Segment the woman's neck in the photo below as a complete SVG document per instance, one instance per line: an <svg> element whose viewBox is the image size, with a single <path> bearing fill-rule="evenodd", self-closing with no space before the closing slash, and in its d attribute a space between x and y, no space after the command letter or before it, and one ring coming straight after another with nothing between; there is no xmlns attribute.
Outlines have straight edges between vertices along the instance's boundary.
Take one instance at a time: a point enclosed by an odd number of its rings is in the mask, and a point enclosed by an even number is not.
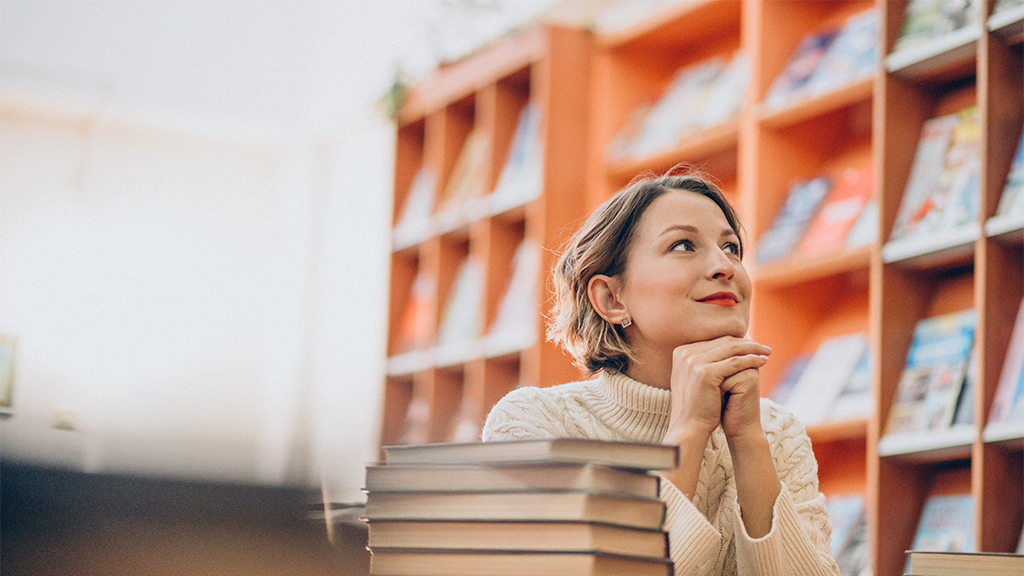
<svg viewBox="0 0 1024 576"><path fill-rule="evenodd" d="M648 348L645 353L638 354L635 360L631 362L625 373L629 377L639 382L650 386L667 390L671 388L672 360L672 352L653 352Z"/></svg>

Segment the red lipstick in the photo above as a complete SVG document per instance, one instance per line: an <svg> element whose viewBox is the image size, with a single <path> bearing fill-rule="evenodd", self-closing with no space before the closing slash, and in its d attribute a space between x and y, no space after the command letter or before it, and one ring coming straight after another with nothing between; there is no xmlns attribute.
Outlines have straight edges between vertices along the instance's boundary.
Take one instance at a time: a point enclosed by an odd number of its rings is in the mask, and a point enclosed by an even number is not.
<svg viewBox="0 0 1024 576"><path fill-rule="evenodd" d="M732 307L738 305L738 299L736 295L730 292L718 292L697 300L698 302L725 307Z"/></svg>

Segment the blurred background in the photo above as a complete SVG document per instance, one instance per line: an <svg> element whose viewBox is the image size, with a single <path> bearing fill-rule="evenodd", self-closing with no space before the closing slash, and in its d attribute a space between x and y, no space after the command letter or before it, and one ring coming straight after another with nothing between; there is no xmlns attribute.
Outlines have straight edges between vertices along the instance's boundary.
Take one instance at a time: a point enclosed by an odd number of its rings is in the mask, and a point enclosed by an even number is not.
<svg viewBox="0 0 1024 576"><path fill-rule="evenodd" d="M388 117L386 99L396 82L413 82L441 62L455 59L508 31L543 18L586 18L608 2L535 0L97 1L1 1L0 6L0 336L14 342L14 389L0 425L0 457L3 461L4 573L89 573L154 573L154 566L109 563L111 556L88 540L93 560L68 560L75 534L140 502L176 509L177 518L223 518L224 506L248 522L276 512L266 502L305 502L313 491L327 502L360 502L365 463L377 459L384 365L394 128ZM186 528L168 550L197 554L189 574L202 564L196 544L222 559L209 534ZM106 527L130 547L141 525L130 519ZM277 542L220 530L221 541ZM226 560L208 573L232 573ZM112 479L127 477L144 483L130 486ZM303 573L293 564L282 573Z"/></svg>

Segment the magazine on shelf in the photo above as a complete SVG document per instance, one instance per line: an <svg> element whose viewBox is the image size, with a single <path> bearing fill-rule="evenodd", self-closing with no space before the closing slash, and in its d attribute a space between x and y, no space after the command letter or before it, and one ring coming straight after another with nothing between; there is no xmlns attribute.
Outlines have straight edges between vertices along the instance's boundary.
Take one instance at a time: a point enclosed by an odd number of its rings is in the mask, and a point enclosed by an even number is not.
<svg viewBox="0 0 1024 576"><path fill-rule="evenodd" d="M810 257L845 249L847 237L871 199L873 191L873 170L870 164L866 166L846 168L840 176L834 188L827 197L795 251L796 255Z"/></svg>
<svg viewBox="0 0 1024 576"><path fill-rule="evenodd" d="M750 60L746 52L739 50L733 56L729 62L712 83L707 97L703 105L696 115L696 128L700 130L707 129L721 124L737 116L742 109L750 79Z"/></svg>
<svg viewBox="0 0 1024 576"><path fill-rule="evenodd" d="M948 494L944 495L932 495L926 501L918 523L911 549L915 551L924 551L973 552L975 548L974 527L974 500L971 494Z"/></svg>
<svg viewBox="0 0 1024 576"><path fill-rule="evenodd" d="M1007 348L991 408L989 423L1014 422L1024 422L1024 300L1018 308L1014 325Z"/></svg>
<svg viewBox="0 0 1024 576"><path fill-rule="evenodd" d="M811 76L806 83L805 90L810 95L820 94L844 86L871 75L874 71L878 55L878 38L880 19L877 9L870 9L849 17L832 42Z"/></svg>
<svg viewBox="0 0 1024 576"><path fill-rule="evenodd" d="M438 333L438 346L469 343L479 338L482 332L483 267L474 256L468 256L461 264L454 278L445 307Z"/></svg>
<svg viewBox="0 0 1024 576"><path fill-rule="evenodd" d="M1007 216L1024 217L1024 131L1020 137L1008 176L999 201L996 213L1000 216Z"/></svg>
<svg viewBox="0 0 1024 576"><path fill-rule="evenodd" d="M785 405L804 426L819 424L827 420L830 411L849 381L868 346L866 337L862 332L827 338L816 349L809 363L788 396Z"/></svg>
<svg viewBox="0 0 1024 576"><path fill-rule="evenodd" d="M941 221L926 229L926 233L934 233L977 221L980 201L979 182L981 174L980 155L981 141L981 127L979 121L977 108L972 106L961 111L957 115L958 121L945 154L936 203L940 205Z"/></svg>
<svg viewBox="0 0 1024 576"><path fill-rule="evenodd" d="M1024 6L1024 0L997 0L994 8L993 13L997 13L1012 9L1013 8L1021 6Z"/></svg>
<svg viewBox="0 0 1024 576"><path fill-rule="evenodd" d="M416 173L407 195L403 209L393 231L393 244L396 248L400 248L415 244L425 239L430 233L431 216L436 192L437 180L437 173L432 167L424 166Z"/></svg>
<svg viewBox="0 0 1024 576"><path fill-rule="evenodd" d="M765 105L772 110L783 108L797 100L822 61L838 31L833 27L811 32L805 37L790 56L782 71L772 83L765 98Z"/></svg>
<svg viewBox="0 0 1024 576"><path fill-rule="evenodd" d="M879 235L879 206L876 198L872 196L852 227L846 237L846 248L850 250L875 243Z"/></svg>
<svg viewBox="0 0 1024 576"><path fill-rule="evenodd" d="M777 384L772 388L768 398L781 405L785 405L789 395L799 379L804 370L811 360L812 354L800 354L790 360L785 366Z"/></svg>
<svg viewBox="0 0 1024 576"><path fill-rule="evenodd" d="M482 129L474 128L468 135L458 156L447 183L443 190L435 216L440 222L442 227L452 227L460 224L469 218L469 211L474 200L482 196L485 192L489 161L490 145L486 134Z"/></svg>
<svg viewBox="0 0 1024 576"><path fill-rule="evenodd" d="M864 495L859 493L831 495L826 497L826 509L832 526L831 551L834 559L837 558L851 536L859 518L865 512L865 502Z"/></svg>
<svg viewBox="0 0 1024 576"><path fill-rule="evenodd" d="M854 368L845 386L829 410L826 421L840 422L869 417L873 409L873 398L870 387L871 379L871 358L870 347L865 347L864 351Z"/></svg>
<svg viewBox="0 0 1024 576"><path fill-rule="evenodd" d="M841 576L864 576L868 575L869 554L870 550L867 532L867 513L865 509L857 518L843 546L834 557L840 571Z"/></svg>
<svg viewBox="0 0 1024 576"><path fill-rule="evenodd" d="M533 344L537 338L537 324L539 311L538 282L540 268L541 248L530 239L524 239L517 248L512 261L512 268L509 282L499 304L497 313L488 336L492 346L499 349L521 349Z"/></svg>
<svg viewBox="0 0 1024 576"><path fill-rule="evenodd" d="M494 190L489 198L492 212L499 212L528 202L539 196L543 186L542 176L543 162L543 145L540 136L541 115L538 106L529 102L520 113L507 158L500 174Z"/></svg>
<svg viewBox="0 0 1024 576"><path fill-rule="evenodd" d="M926 227L922 222L939 220L938 190L943 171L944 159L955 129L959 121L957 114L948 114L927 120L923 126L921 134L911 166L909 177L898 209L890 240L896 240L923 233Z"/></svg>
<svg viewBox="0 0 1024 576"><path fill-rule="evenodd" d="M932 40L941 36L977 23L980 16L976 0L911 0L907 5L899 35L894 45L894 53L928 44Z"/></svg>
<svg viewBox="0 0 1024 576"><path fill-rule="evenodd" d="M790 189L787 197L768 230L762 234L756 247L756 259L759 264L782 260L790 256L802 238L832 187L832 180L826 176L820 176L809 180L796 182Z"/></svg>
<svg viewBox="0 0 1024 576"><path fill-rule="evenodd" d="M920 320L916 326L885 429L885 435L917 434L928 431L948 428L952 422L961 390L967 374L970 354L974 341L976 315L973 308L959 312L949 313Z"/></svg>
<svg viewBox="0 0 1024 576"><path fill-rule="evenodd" d="M964 381L957 402L951 426L973 426L974 422L974 388L977 381L978 361L978 351L977 347L972 347L969 358Z"/></svg>

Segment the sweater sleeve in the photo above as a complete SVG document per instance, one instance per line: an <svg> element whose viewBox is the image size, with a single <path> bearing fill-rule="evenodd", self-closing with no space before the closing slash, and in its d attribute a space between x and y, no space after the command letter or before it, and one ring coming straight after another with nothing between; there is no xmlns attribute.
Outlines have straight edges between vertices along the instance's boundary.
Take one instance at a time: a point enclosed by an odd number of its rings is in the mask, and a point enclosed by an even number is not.
<svg viewBox="0 0 1024 576"><path fill-rule="evenodd" d="M738 575L743 576L839 576L839 570L831 555L830 542L832 529L825 506L825 497L818 491L817 464L809 439L802 426L793 415L776 404L764 401L768 406L767 417L763 423L771 445L776 469L783 487L773 506L773 521L771 531L762 538L754 539L750 537L743 523L738 504L734 506L734 518Z"/></svg>

